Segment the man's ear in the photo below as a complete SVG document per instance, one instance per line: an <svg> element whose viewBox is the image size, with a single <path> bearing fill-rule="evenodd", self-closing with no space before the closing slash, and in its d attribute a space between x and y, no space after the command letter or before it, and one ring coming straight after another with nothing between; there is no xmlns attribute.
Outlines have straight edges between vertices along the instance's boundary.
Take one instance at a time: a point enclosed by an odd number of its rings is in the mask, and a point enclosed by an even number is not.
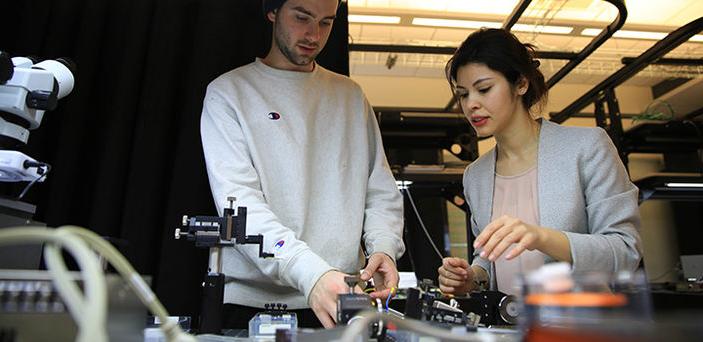
<svg viewBox="0 0 703 342"><path fill-rule="evenodd" d="M268 20L272 22L272 23L275 22L277 10L279 9L274 9L273 11L269 11L267 14L267 16Z"/></svg>

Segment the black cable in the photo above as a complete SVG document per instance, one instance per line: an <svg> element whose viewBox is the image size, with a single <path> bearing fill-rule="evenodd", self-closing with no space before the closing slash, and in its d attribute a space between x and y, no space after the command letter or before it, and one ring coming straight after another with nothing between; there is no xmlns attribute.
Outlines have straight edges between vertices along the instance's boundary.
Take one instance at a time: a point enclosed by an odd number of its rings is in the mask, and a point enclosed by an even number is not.
<svg viewBox="0 0 703 342"><path fill-rule="evenodd" d="M442 261L444 257L435 244L430 235L424 224L424 223L416 207L413 199L411 194L409 190L409 188L404 188L406 195L407 193L408 199L409 199L414 212L418 220L423 231L429 242L440 259Z"/></svg>
<svg viewBox="0 0 703 342"><path fill-rule="evenodd" d="M49 164L41 162L33 162L25 161L23 166L28 169L28 168L37 167L37 173L41 175L41 176L31 181L23 190L16 199L21 200L26 194L31 187L37 182L42 180L51 171L51 167Z"/></svg>

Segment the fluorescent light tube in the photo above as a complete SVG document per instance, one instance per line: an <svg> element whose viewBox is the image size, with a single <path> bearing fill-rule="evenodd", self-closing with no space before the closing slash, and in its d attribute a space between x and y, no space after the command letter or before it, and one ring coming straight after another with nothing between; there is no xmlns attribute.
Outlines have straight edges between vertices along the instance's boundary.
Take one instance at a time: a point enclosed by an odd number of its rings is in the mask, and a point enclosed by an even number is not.
<svg viewBox="0 0 703 342"><path fill-rule="evenodd" d="M516 31L533 32L537 32L551 34L569 34L573 31L573 27L563 26L540 25L520 24L515 24L512 28L512 30Z"/></svg>
<svg viewBox="0 0 703 342"><path fill-rule="evenodd" d="M441 27L464 28L470 28L477 29L482 27L495 28L499 28L503 25L498 22L479 21L457 20L451 19L421 18L417 17L412 20L412 25L425 26Z"/></svg>
<svg viewBox="0 0 703 342"><path fill-rule="evenodd" d="M660 40L667 36L669 33L661 32L639 31L623 30L619 30L613 34L613 37L621 38L644 39L656 40ZM599 34L603 29L587 28L582 31L581 34L587 36L595 36Z"/></svg>
<svg viewBox="0 0 703 342"><path fill-rule="evenodd" d="M677 188L703 188L703 183L677 183L672 182L668 183L663 184L668 187Z"/></svg>
<svg viewBox="0 0 703 342"><path fill-rule="evenodd" d="M392 16L370 15L348 15L348 21L351 23L367 23L390 24L399 24L402 19L398 16Z"/></svg>
<svg viewBox="0 0 703 342"><path fill-rule="evenodd" d="M418 17L413 19L412 24L420 26L445 27L478 29L483 27L492 28L500 28L503 24L498 22L459 20L452 19L424 18ZM526 24L515 24L512 29L513 31L534 32L561 34L568 34L573 31L573 27L563 26L554 26L548 25L542 26Z"/></svg>

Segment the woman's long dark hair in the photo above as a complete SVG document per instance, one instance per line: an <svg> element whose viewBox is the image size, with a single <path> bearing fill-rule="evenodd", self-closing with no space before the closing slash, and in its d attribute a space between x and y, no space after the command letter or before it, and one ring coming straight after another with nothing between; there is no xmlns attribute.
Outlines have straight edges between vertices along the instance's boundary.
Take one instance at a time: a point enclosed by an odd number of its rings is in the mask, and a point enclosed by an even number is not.
<svg viewBox="0 0 703 342"><path fill-rule="evenodd" d="M534 45L521 43L515 35L503 29L488 29L484 28L472 33L460 46L448 62L445 68L446 77L453 91L456 84L457 73L459 68L471 63L484 64L489 68L502 74L514 87L523 76L529 84L527 91L522 97L523 104L528 111L536 104L541 104L546 100L548 89L543 75L539 69L539 61L534 58Z"/></svg>

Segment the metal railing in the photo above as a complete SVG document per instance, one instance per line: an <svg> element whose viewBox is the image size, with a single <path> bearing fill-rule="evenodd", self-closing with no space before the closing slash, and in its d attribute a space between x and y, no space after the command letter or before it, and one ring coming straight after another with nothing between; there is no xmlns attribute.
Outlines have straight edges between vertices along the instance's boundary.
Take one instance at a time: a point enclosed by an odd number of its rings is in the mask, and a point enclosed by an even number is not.
<svg viewBox="0 0 703 342"><path fill-rule="evenodd" d="M558 113L550 114L550 120L558 123L562 123L570 117L598 99L601 93L614 88L626 81L649 65L654 63L669 52L688 40L693 36L703 30L703 16L679 28L671 33L623 67L606 79L601 82Z"/></svg>

